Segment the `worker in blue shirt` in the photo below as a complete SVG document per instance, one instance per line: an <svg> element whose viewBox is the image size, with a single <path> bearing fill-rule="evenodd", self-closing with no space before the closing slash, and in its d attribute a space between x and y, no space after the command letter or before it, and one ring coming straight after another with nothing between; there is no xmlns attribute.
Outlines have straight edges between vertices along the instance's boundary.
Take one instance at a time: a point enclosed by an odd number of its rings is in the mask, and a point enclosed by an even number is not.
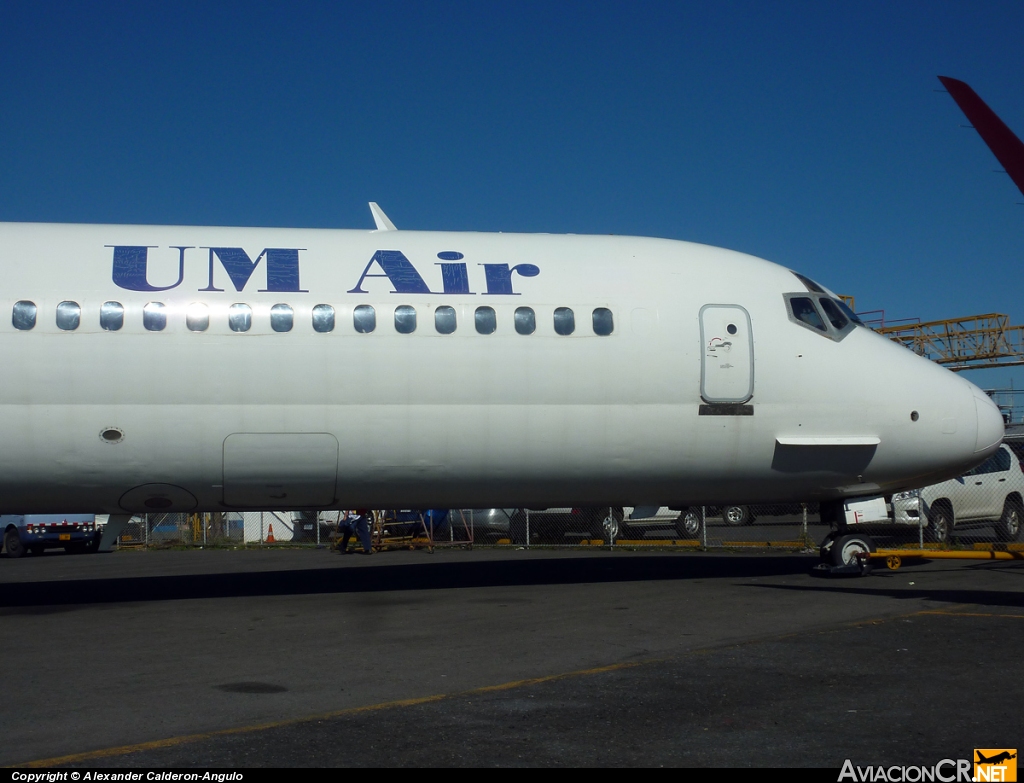
<svg viewBox="0 0 1024 783"><path fill-rule="evenodd" d="M342 539L339 548L342 554L348 554L348 543L353 533L357 534L363 548L363 554L372 554L371 537L369 527L371 510L347 510L343 512L343 516L339 523L339 530L342 534Z"/></svg>

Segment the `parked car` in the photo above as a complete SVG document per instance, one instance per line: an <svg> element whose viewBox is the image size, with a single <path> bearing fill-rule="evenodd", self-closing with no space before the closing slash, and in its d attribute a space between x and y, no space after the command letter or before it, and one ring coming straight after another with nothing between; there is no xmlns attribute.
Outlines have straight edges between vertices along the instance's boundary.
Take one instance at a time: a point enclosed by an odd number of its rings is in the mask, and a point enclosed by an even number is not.
<svg viewBox="0 0 1024 783"><path fill-rule="evenodd" d="M528 527L531 540L562 542L566 536L607 541L645 537L648 532L664 531L664 535L674 538L693 539L700 537L701 528L700 507L673 509L666 507L615 507L604 506L583 508L516 509L512 514L510 522L511 537L514 543L525 544ZM745 506L706 507L705 512L708 518L721 515L727 524L742 525L752 521L749 508Z"/></svg>
<svg viewBox="0 0 1024 783"><path fill-rule="evenodd" d="M954 531L991 526L1000 541L1013 541L1018 539L1024 514L1024 474L1019 461L1008 446L1003 445L988 460L962 476L922 488L916 503L912 493L901 493L892 500L894 524L917 526L923 513L927 521L926 534L931 541L942 543L948 541Z"/></svg>
<svg viewBox="0 0 1024 783"><path fill-rule="evenodd" d="M997 539L1009 542L1019 538L1024 517L1024 472L1018 459L1005 443L988 460L962 476L919 489L897 493L889 499L876 498L864 501L847 501L839 508L830 510L829 514L840 514L841 518L821 546L821 558L837 565L849 565L854 563L858 553L875 550L870 535L891 535L920 530L928 541L939 543L948 542L954 534L971 529L991 527Z"/></svg>

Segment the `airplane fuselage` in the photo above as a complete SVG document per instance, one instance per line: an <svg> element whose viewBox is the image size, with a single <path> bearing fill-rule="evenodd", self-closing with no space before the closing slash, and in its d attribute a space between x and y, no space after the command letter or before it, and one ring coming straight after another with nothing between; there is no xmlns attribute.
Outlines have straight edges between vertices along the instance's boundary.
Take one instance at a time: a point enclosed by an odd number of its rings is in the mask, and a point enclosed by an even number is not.
<svg viewBox="0 0 1024 783"><path fill-rule="evenodd" d="M151 226L0 224L4 286L0 326L0 510L7 512L127 512L266 508L658 505L823 499L889 492L955 476L990 455L1003 435L998 411L972 384L859 326L823 331L793 317L803 298L818 298L790 270L744 254L685 242L630 237Z"/></svg>

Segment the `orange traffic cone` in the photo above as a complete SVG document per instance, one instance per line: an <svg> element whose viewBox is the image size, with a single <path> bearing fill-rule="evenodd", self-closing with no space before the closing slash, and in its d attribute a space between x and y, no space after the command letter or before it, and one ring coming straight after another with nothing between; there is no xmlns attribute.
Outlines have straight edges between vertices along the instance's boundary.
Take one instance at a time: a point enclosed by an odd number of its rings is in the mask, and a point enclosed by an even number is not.
<svg viewBox="0 0 1024 783"><path fill-rule="evenodd" d="M269 525L268 535L264 542L268 543L276 543L275 537L274 537L272 524Z"/></svg>

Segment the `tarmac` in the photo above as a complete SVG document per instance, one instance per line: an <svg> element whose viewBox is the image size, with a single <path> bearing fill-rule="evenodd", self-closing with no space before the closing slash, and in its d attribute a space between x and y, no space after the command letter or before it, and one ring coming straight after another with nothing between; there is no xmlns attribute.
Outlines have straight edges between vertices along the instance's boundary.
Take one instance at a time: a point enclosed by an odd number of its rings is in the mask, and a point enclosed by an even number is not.
<svg viewBox="0 0 1024 783"><path fill-rule="evenodd" d="M677 552L480 549L342 556L326 549L132 551L76 556L57 553L14 560L0 557L0 616L5 664L0 712L0 764L19 767L242 769L275 766L602 766L819 767L839 770L847 758L857 765L933 765L944 758L971 758L974 748L1018 748L1024 741L1019 649L1024 629L1024 562L925 561L859 578L827 579L810 575L817 555L770 552Z"/></svg>

